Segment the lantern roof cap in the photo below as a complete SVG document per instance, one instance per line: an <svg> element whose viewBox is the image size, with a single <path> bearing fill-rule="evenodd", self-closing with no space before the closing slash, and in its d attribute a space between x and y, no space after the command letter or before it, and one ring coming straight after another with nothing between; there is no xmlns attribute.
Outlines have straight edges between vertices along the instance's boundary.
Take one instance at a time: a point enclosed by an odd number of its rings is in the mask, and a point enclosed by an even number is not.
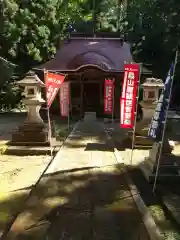
<svg viewBox="0 0 180 240"><path fill-rule="evenodd" d="M29 71L22 80L18 81L17 84L19 84L21 86L36 86L45 87L45 85L39 78L35 73L36 72L30 71Z"/></svg>
<svg viewBox="0 0 180 240"><path fill-rule="evenodd" d="M153 78L146 78L145 82L142 84L142 87L158 87L163 88L164 86L164 84L162 80L161 79Z"/></svg>

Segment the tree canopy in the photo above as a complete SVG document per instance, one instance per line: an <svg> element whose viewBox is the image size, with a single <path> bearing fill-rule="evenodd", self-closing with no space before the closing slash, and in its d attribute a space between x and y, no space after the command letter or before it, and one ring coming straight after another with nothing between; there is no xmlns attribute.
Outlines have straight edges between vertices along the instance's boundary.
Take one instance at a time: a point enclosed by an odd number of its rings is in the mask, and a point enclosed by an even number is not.
<svg viewBox="0 0 180 240"><path fill-rule="evenodd" d="M0 2L0 56L18 65L20 70L25 71L41 62L44 62L53 57L59 44L60 39L64 39L68 33L69 26L72 26L76 31L89 33L98 32L119 32L119 35L126 36L127 40L132 44L132 49L135 60L139 62L143 62L151 65L152 70L160 77L164 77L174 56L174 51L179 39L180 27L180 15L179 17L180 5L178 0L170 0L166 2L159 0L32 0L5 0Z"/></svg>
<svg viewBox="0 0 180 240"><path fill-rule="evenodd" d="M148 63L153 63L156 58L158 63L161 55L162 60L171 58L174 49L178 41L180 26L180 18L178 14L180 7L178 0L170 0L165 5L163 0L82 0L36 0L32 1L26 0L5 0L0 3L1 18L0 16L0 29L1 33L0 40L0 55L24 67L30 67L34 64L50 59L55 53L60 39L65 37L69 25L73 25L76 30L82 32L104 31L119 32L122 36L127 35L129 40L133 45L133 52L136 57Z"/></svg>

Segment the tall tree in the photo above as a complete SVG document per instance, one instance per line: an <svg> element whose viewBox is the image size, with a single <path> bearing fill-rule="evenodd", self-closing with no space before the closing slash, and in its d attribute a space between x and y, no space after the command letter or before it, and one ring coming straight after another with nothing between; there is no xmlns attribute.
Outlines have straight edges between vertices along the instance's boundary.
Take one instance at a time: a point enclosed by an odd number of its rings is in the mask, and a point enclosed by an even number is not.
<svg viewBox="0 0 180 240"><path fill-rule="evenodd" d="M1 15L3 24L0 26L1 30L0 45L0 54L17 63L23 64L23 67L31 66L37 62L44 61L52 57L56 51L56 47L59 41L59 38L64 36L67 26L73 21L71 20L79 14L79 10L76 4L74 4L74 1L68 1L67 10L62 2L57 0L36 0L32 1L10 0L6 0L0 3L1 11L4 15Z"/></svg>

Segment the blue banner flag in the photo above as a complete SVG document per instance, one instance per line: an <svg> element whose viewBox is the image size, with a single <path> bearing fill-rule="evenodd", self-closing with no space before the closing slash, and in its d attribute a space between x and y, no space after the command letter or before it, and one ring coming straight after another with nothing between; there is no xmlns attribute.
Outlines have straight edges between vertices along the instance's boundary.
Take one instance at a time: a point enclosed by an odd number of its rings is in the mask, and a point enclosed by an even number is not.
<svg viewBox="0 0 180 240"><path fill-rule="evenodd" d="M148 135L151 138L157 141L159 141L161 140L162 132L164 124L166 112L168 107L168 103L170 100L170 91L172 83L173 74L174 70L174 64L172 63L165 82L164 88L161 94L156 107L155 110L154 115L152 118L152 120L149 128Z"/></svg>

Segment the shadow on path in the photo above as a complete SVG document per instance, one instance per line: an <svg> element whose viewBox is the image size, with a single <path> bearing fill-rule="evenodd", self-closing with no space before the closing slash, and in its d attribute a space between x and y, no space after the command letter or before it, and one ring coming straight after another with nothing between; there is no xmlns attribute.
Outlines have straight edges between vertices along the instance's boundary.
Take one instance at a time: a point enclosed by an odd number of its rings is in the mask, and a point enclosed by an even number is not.
<svg viewBox="0 0 180 240"><path fill-rule="evenodd" d="M103 239L112 240L120 239L137 240L141 239L146 240L148 237L140 215L133 201L124 177L124 173L117 169L116 166L108 166L110 167L94 168L81 171L81 170L65 173L50 174L44 177L33 193L26 205L24 212L18 218L11 230L9 237L4 239L48 239L57 240L61 239L68 240L90 239L99 240ZM43 225L45 229L42 231Z"/></svg>

